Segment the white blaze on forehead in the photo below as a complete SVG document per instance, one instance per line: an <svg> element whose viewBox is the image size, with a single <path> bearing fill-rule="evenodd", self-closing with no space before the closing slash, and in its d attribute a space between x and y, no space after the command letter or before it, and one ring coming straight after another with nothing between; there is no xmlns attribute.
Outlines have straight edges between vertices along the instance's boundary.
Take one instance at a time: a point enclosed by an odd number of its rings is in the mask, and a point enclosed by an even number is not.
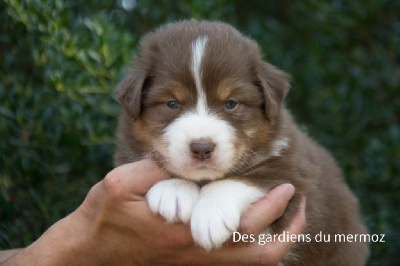
<svg viewBox="0 0 400 266"><path fill-rule="evenodd" d="M197 94L198 96L196 108L197 112L205 114L207 111L206 97L201 81L201 64L204 54L206 44L209 38L205 35L196 39L192 44L192 63L191 68L195 83Z"/></svg>

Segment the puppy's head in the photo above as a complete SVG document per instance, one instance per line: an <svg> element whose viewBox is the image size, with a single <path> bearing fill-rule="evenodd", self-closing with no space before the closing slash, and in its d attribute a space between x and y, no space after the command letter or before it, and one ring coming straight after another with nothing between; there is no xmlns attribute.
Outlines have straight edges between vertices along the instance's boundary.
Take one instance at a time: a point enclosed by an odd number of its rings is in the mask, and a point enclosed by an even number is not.
<svg viewBox="0 0 400 266"><path fill-rule="evenodd" d="M147 154L160 163L170 172L180 177L192 180L215 179L236 173L249 166L256 157L268 156L272 151L273 143L279 127L282 104L289 87L286 74L267 63L262 61L259 49L256 43L244 36L227 24L212 22L200 22L192 20L167 25L149 34L142 40L139 53L135 59L131 72L116 89L132 127L129 134L144 147Z"/></svg>

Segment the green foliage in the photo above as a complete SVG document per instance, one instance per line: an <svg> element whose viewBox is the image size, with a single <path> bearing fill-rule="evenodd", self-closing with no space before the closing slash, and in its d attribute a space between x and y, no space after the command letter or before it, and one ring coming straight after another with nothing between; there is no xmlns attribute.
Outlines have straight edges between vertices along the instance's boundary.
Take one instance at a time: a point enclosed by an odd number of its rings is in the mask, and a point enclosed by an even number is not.
<svg viewBox="0 0 400 266"><path fill-rule="evenodd" d="M400 258L396 251L400 249L400 162L400 3L396 1L319 1L315 0L293 1L235 1L231 0L213 1L188 0L182 1L118 0L96 1L24 1L8 0L0 3L0 79L0 215L0 248L27 246L51 224L75 209L82 200L91 186L102 178L112 167L116 121L120 109L112 90L124 74L138 40L144 33L160 24L186 18L221 20L231 23L260 43L267 60L290 73L293 79L287 105L305 130L330 150L342 166L349 184L359 197L365 219L371 233L386 234L386 243L371 244L372 252L371 265L400 264Z"/></svg>
<svg viewBox="0 0 400 266"><path fill-rule="evenodd" d="M112 155L116 122L120 107L112 92L123 67L131 58L134 38L128 31L118 30L105 13L91 14L85 17L78 16L71 8L59 1L8 1L6 9L2 8L1 20L1 62L0 113L1 183L1 225L0 246L5 247L16 247L29 244L41 234L46 227L75 209L82 200L88 189L112 168Z"/></svg>

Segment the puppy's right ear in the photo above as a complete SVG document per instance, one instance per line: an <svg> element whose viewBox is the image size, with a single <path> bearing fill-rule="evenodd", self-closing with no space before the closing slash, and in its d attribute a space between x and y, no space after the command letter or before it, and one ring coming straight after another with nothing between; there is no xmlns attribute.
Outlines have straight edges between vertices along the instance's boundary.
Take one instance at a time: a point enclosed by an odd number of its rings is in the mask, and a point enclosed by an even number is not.
<svg viewBox="0 0 400 266"><path fill-rule="evenodd" d="M126 78L117 86L116 92L119 98L119 100L122 104L125 110L131 118L135 119L141 114L144 96L151 82L151 79L143 68L133 68Z"/></svg>

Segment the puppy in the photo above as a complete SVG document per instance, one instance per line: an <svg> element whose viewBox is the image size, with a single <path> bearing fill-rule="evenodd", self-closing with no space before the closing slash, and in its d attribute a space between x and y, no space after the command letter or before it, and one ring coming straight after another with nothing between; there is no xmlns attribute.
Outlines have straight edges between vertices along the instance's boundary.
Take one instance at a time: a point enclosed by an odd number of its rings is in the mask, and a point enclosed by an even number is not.
<svg viewBox="0 0 400 266"><path fill-rule="evenodd" d="M119 138L114 164L119 165L150 157L175 178L156 183L146 195L151 210L161 215L169 222L179 222L190 223L192 234L196 243L207 250L220 247L238 228L241 216L251 204L261 198L273 188L286 182L295 185L296 192L282 217L273 223L268 230L275 233L282 232L296 212L302 195L307 197L306 215L307 225L304 234L311 235L311 241L297 242L282 262L290 265L364 265L368 256L368 246L364 243L314 242L314 236L321 232L325 234L363 234L367 232L360 220L357 200L345 184L340 170L333 159L326 151L298 129L282 103L289 89L288 75L262 60L260 50L255 42L245 37L232 27L223 23L190 20L166 25L144 36L130 73L119 85L117 93L124 108L119 124Z"/></svg>

